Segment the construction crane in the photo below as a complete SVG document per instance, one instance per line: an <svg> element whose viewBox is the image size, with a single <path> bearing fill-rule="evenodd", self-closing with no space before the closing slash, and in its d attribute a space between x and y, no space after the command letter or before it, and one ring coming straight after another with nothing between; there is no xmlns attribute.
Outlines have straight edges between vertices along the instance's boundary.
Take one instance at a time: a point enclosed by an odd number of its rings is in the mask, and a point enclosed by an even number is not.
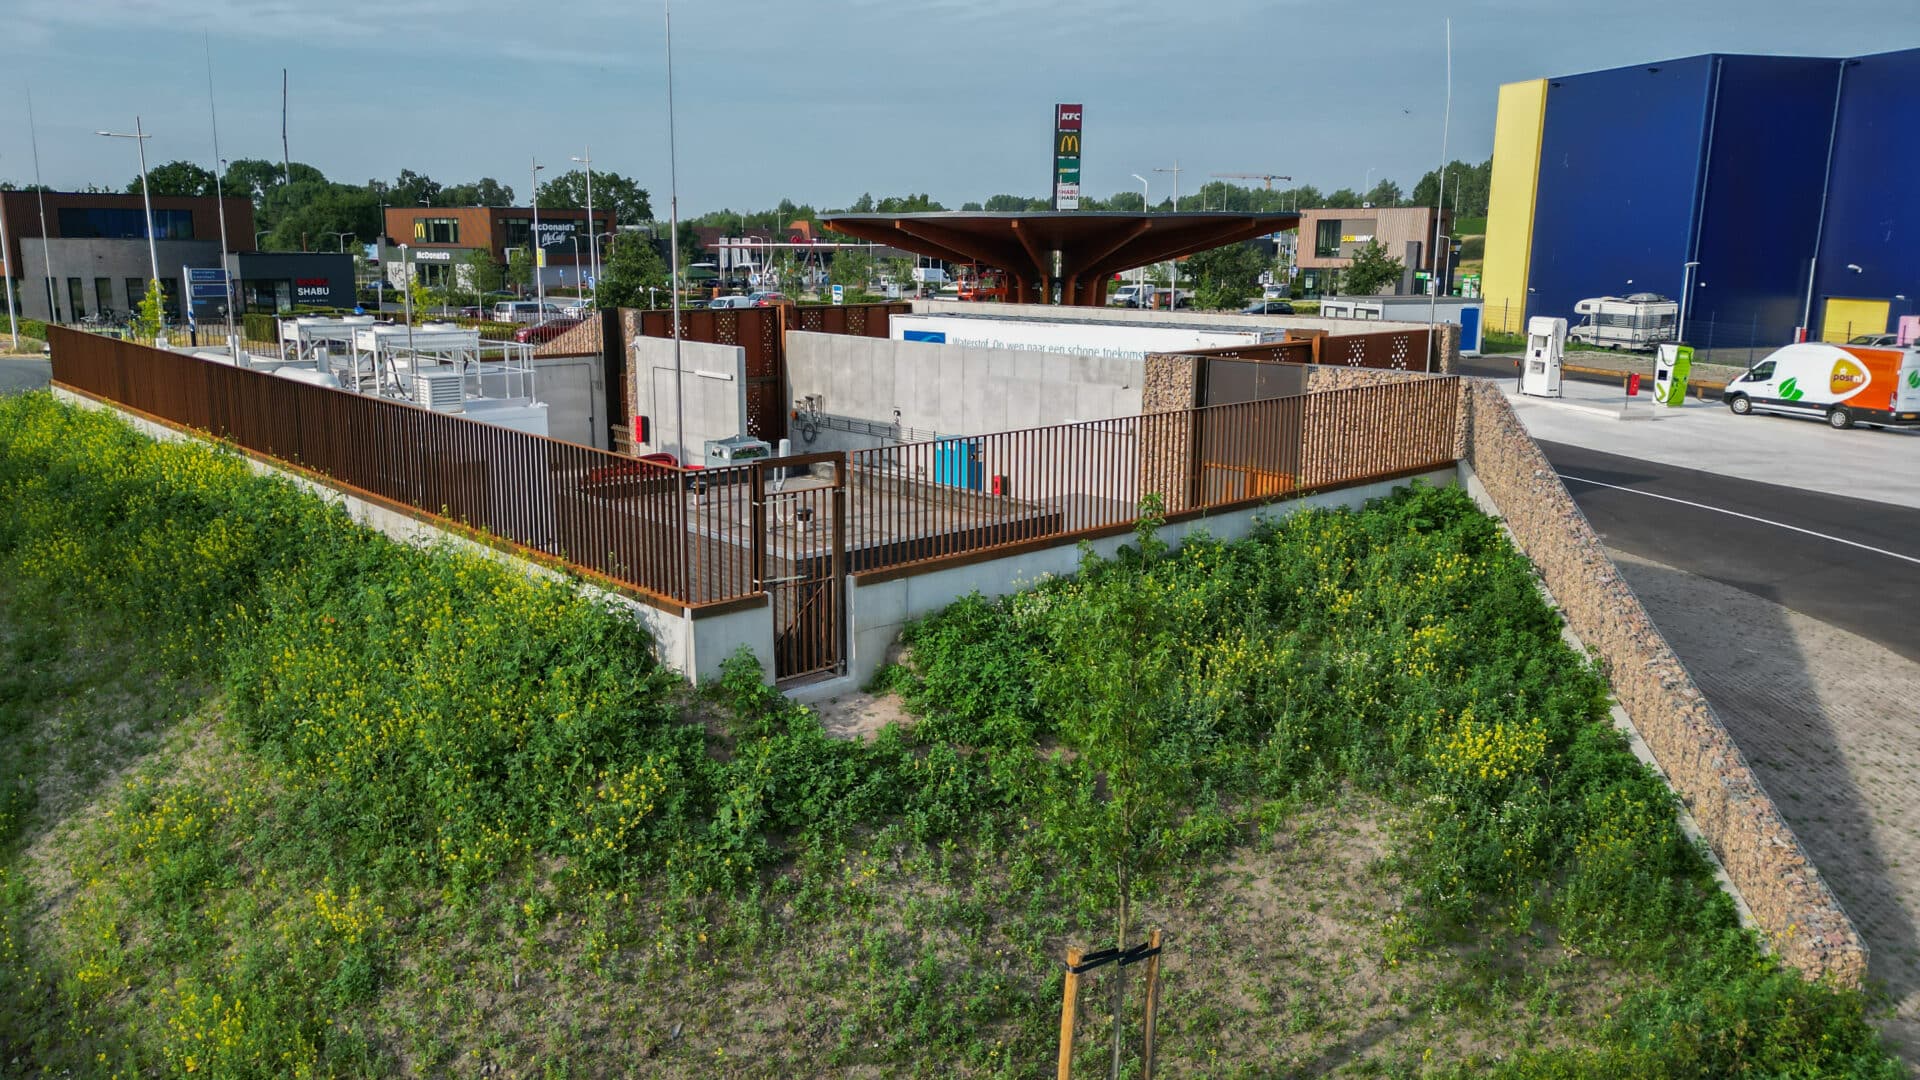
<svg viewBox="0 0 1920 1080"><path fill-rule="evenodd" d="M1228 173L1215 173L1209 175L1213 178L1248 179L1255 179L1265 181L1265 190L1272 191L1272 181L1277 179L1291 182L1292 176L1276 174Z"/></svg>

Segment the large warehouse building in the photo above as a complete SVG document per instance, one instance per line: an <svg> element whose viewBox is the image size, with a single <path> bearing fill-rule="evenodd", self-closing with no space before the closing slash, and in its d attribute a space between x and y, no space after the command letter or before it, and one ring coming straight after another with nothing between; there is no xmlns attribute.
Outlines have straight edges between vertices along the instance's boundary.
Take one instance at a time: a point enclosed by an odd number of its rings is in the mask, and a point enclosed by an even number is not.
<svg viewBox="0 0 1920 1080"><path fill-rule="evenodd" d="M1800 327L1826 341L1891 330L1900 317L1920 310L1920 96L1920 49L1845 59L1714 54L1502 86L1500 91L1483 285L1488 327L1518 332L1529 315L1561 316L1576 324L1579 299L1650 291L1684 301L1685 337L1698 347L1743 349L1788 343Z"/></svg>

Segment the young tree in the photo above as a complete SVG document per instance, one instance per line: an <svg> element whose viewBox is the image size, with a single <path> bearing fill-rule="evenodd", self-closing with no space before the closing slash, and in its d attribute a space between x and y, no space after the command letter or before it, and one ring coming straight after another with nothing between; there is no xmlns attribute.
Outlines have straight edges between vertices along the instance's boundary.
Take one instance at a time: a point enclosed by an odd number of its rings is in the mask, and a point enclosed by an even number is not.
<svg viewBox="0 0 1920 1080"><path fill-rule="evenodd" d="M1385 207L1399 206L1404 196L1398 184L1391 180L1382 178L1365 197L1364 201L1374 206Z"/></svg>
<svg viewBox="0 0 1920 1080"><path fill-rule="evenodd" d="M599 297L602 308L645 307L649 305L649 287L663 291L667 286L668 268L649 238L639 233L622 233L616 236L602 264L602 275L599 281Z"/></svg>
<svg viewBox="0 0 1920 1080"><path fill-rule="evenodd" d="M1341 291L1349 295L1368 296L1377 294L1384 288L1401 280L1405 267L1401 259L1393 257L1375 240L1370 240L1366 245L1355 251L1348 266L1340 272Z"/></svg>
<svg viewBox="0 0 1920 1080"><path fill-rule="evenodd" d="M1267 267L1267 261L1255 247L1245 243L1224 246L1191 256L1184 262L1184 269L1193 285L1196 306L1211 309L1227 309L1238 308L1259 291L1258 277Z"/></svg>
<svg viewBox="0 0 1920 1080"><path fill-rule="evenodd" d="M1141 508L1138 549L1107 565L1089 557L1082 570L1084 604L1072 620L1058 619L1048 629L1054 661L1036 689L1039 701L1077 757L1057 782L1067 789L1051 793L1046 828L1065 850L1076 852L1113 904L1116 946L1127 948L1132 931L1132 895L1144 877L1173 854L1181 821L1190 813L1193 770L1187 757L1196 744L1183 719L1187 708L1182 672L1181 614L1173 610L1170 586L1150 573L1167 548L1154 534L1162 520L1159 496L1150 496ZM1122 1039L1123 968L1115 968L1114 1048L1116 1076Z"/></svg>
<svg viewBox="0 0 1920 1080"><path fill-rule="evenodd" d="M164 329L164 296L159 280L150 279L145 294L137 306L135 318L129 331L134 340L144 343L151 343Z"/></svg>
<svg viewBox="0 0 1920 1080"><path fill-rule="evenodd" d="M522 292L531 286L533 281L533 259L528 248L514 248L508 252L508 260L505 278L505 283Z"/></svg>
<svg viewBox="0 0 1920 1080"><path fill-rule="evenodd" d="M476 305L484 305L486 294L502 289L504 282L504 269L499 263L495 262L487 249L479 248L470 252L461 261L459 275L475 298Z"/></svg>
<svg viewBox="0 0 1920 1080"><path fill-rule="evenodd" d="M875 258L863 250L835 252L829 271L829 282L843 286L848 303L867 302L874 298L867 290L867 285L875 276Z"/></svg>
<svg viewBox="0 0 1920 1080"><path fill-rule="evenodd" d="M917 290L917 284L914 278L915 263L913 259L902 257L895 257L885 260L883 274L890 284L897 285L902 291L903 295L912 296Z"/></svg>

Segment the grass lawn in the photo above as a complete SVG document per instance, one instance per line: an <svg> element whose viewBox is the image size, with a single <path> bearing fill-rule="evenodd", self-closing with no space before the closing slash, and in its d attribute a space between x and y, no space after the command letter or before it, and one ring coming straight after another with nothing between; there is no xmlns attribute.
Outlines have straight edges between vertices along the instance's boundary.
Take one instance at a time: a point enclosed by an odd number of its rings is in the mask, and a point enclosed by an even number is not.
<svg viewBox="0 0 1920 1080"><path fill-rule="evenodd" d="M700 693L654 666L636 626L573 590L457 553L396 545L222 452L146 441L115 421L29 394L0 403L0 649L0 739L0 1056L17 1075L1043 1076L1053 1071L1064 951L1164 932L1158 1072L1168 1076L1898 1076L1866 1022L1863 994L1807 983L1764 956L1675 825L1672 798L1606 723L1602 679L1563 644L1524 561L1458 491L1411 490L1360 513L1303 513L1247 541L1163 547L1149 523L1123 555L995 603L972 597L911 628L906 661L882 678L916 719L863 742L828 739L816 714L766 689L749 661ZM1100 969L1083 992L1078 1066L1103 1072L1116 969ZM1130 1059L1137 1058L1140 979L1133 967L1124 1012Z"/></svg>

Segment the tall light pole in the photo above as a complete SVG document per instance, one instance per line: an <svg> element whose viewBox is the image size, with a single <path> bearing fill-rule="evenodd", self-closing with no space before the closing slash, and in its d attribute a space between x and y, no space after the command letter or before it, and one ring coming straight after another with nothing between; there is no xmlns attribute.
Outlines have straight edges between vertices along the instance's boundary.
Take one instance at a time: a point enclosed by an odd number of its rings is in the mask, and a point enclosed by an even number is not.
<svg viewBox="0 0 1920 1080"><path fill-rule="evenodd" d="M319 234L323 236L330 235L336 236L337 240L337 248L338 252L344 254L344 238L347 236L356 236L357 240L357 234L351 231L323 231Z"/></svg>
<svg viewBox="0 0 1920 1080"><path fill-rule="evenodd" d="M684 386L680 318L678 226L677 209L677 154L674 117L670 0L663 0L665 35L669 129L670 191L670 240L671 270L670 295L675 365L676 440L682 465L686 464L687 450L684 437Z"/></svg>
<svg viewBox="0 0 1920 1080"><path fill-rule="evenodd" d="M597 288L599 276L597 221L594 216L593 205L590 146L583 146L583 156L570 158L573 161L584 165L586 178L587 224L591 236L589 252L591 271L594 280L593 295L597 311ZM578 256L576 250L576 273L578 270Z"/></svg>
<svg viewBox="0 0 1920 1080"><path fill-rule="evenodd" d="M224 163L219 152L216 109L210 46L210 36L203 31L203 42L206 52L209 93L210 122L213 140L213 157L216 163L215 173L216 205L220 231L220 263L224 298L223 312L229 344L233 344L233 326L232 311L235 291L227 271L227 262L229 247L224 207L223 183L221 172ZM190 306L192 302L191 284L187 283L187 293L184 302Z"/></svg>
<svg viewBox="0 0 1920 1080"><path fill-rule="evenodd" d="M1688 261L1683 264L1683 279L1675 341L1683 344L1685 340L1685 327L1690 305L1691 282L1695 269L1701 264L1697 261Z"/></svg>
<svg viewBox="0 0 1920 1080"><path fill-rule="evenodd" d="M6 214L4 205L0 205L0 274L4 274L4 279L0 281L0 288L5 288L8 318L12 349L17 352L19 348L18 319L16 311L10 250L6 230Z"/></svg>
<svg viewBox="0 0 1920 1080"><path fill-rule="evenodd" d="M541 272L544 253L539 227L538 200L538 175L545 167L537 162L537 156L532 159L531 171L532 185L532 230L531 234L532 262L532 272L535 280L539 317L536 321L544 320L544 280Z"/></svg>
<svg viewBox="0 0 1920 1080"><path fill-rule="evenodd" d="M155 232L143 143L152 136L144 131L140 117L136 115L136 132L131 134L117 133L101 130L96 133L102 137L125 138L134 140L139 153L139 160L141 171L143 203L145 210L146 229L149 249L152 279L156 287L160 279L155 238Z"/></svg>
<svg viewBox="0 0 1920 1080"><path fill-rule="evenodd" d="M1145 281L1145 268L1144 264L1136 268L1136 291L1133 298L1135 306L1142 306L1140 294L1144 287ZM1139 181L1143 187L1143 212L1150 212L1150 186L1147 178L1138 174L1131 174L1133 178Z"/></svg>
<svg viewBox="0 0 1920 1080"><path fill-rule="evenodd" d="M49 237L44 200L45 186L41 179L37 143L37 126L34 115L30 86L26 93L35 180L37 206L49 303L49 320L57 321L57 305L54 301L54 282L56 277L51 260Z"/></svg>

